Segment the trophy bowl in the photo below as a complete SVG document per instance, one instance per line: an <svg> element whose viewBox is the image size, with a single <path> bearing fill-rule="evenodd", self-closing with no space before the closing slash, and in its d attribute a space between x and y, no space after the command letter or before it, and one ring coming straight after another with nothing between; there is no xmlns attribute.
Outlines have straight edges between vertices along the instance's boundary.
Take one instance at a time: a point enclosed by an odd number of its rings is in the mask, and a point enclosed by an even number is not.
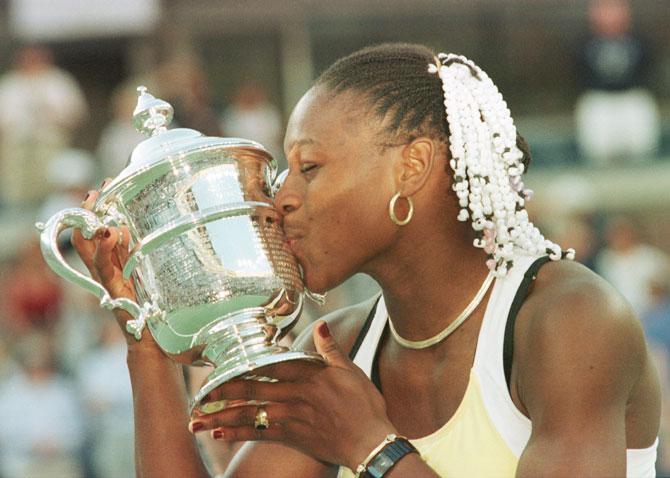
<svg viewBox="0 0 670 478"><path fill-rule="evenodd" d="M209 365L214 367L205 384L194 396L191 406L208 413L233 404L203 404L202 400L212 389L234 378L269 380L257 369L289 360L323 361L317 353L298 351L279 345L278 341L297 321L306 291L296 259L287 247L281 227L281 217L272 204L273 184L277 171L276 163L262 145L246 139L207 137L194 130L182 128L167 130L174 111L169 104L152 96L142 86L133 118L135 128L151 136L136 147L126 168L103 189L92 210L72 208L61 211L37 226L41 231L41 250L46 261L57 274L97 295L104 309L122 308L133 317L125 326L139 341L145 325L161 349L173 359L188 365ZM129 235L129 255L123 270L124 279L131 279L136 293L136 301L124 298L112 298L101 284L76 270L65 261L57 246L59 233L68 228L77 228L88 239L105 226L126 227Z"/></svg>

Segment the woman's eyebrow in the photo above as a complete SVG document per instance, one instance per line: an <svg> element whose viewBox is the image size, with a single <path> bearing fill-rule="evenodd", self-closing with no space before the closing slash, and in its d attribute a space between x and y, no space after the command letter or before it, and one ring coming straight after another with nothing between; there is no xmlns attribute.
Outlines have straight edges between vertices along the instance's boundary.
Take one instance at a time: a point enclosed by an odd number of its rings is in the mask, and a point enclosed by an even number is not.
<svg viewBox="0 0 670 478"><path fill-rule="evenodd" d="M305 139L295 140L288 144L289 145L285 148L287 152L296 147L305 146L312 146L320 144L316 140L309 138L303 138Z"/></svg>

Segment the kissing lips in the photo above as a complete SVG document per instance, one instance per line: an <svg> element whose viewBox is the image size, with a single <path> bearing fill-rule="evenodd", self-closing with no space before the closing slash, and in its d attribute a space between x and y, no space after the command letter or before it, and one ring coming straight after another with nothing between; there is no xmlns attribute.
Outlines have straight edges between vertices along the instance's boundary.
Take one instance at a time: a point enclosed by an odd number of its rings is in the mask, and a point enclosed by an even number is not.
<svg viewBox="0 0 670 478"><path fill-rule="evenodd" d="M287 237L284 242L285 246L292 255L297 256L298 243L299 239L298 237Z"/></svg>

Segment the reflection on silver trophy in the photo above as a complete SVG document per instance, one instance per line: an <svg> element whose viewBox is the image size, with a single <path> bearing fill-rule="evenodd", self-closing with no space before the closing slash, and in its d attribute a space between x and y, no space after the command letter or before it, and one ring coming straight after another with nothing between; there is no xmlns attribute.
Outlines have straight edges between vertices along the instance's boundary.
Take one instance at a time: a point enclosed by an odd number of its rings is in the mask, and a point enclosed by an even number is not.
<svg viewBox="0 0 670 478"><path fill-rule="evenodd" d="M206 137L194 130L181 128L166 130L174 112L169 104L152 96L142 86L133 119L135 128L151 136L136 147L126 168L102 190L92 212L79 208L66 209L56 214L45 224L40 224L42 254L55 273L99 296L101 307L124 309L134 318L127 323L127 330L139 340L145 324L163 351L176 360L191 365L211 364L215 368L194 398L192 406L199 406L204 396L220 384L237 377L265 379L253 373L258 368L290 360L321 361L319 354L292 350L276 343L297 322L305 292L298 264L285 244L279 215L272 205L272 188L277 169L275 161L260 144L245 139ZM127 226L130 236L130 252L123 271L125 278L133 280L137 302L125 298L113 299L100 284L67 264L57 247L58 235L67 228L78 228L87 239L106 225Z"/></svg>

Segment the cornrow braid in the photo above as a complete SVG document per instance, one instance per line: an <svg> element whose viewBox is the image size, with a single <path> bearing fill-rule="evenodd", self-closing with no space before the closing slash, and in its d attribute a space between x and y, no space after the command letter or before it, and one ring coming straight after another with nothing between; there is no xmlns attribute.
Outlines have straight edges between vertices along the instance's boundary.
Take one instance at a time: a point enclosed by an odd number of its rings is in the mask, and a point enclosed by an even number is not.
<svg viewBox="0 0 670 478"><path fill-rule="evenodd" d="M336 94L351 90L361 93L369 100L375 112L382 118L389 116L390 121L387 131L391 135L419 133L445 139L449 136L442 96L441 82L433 75L427 74L426 65L433 61L434 54L425 46L399 43L388 43L363 49L337 61L317 79L316 85L322 85Z"/></svg>
<svg viewBox="0 0 670 478"><path fill-rule="evenodd" d="M450 133L445 111L441 81L435 76L427 72L426 65L435 61L435 53L423 45L404 43L386 43L364 48L338 60L322 73L316 81L315 86L324 86L333 93L338 94L348 90L355 91L364 95L380 118L384 118L390 114L391 120L386 132L390 135L413 134L424 135L446 141ZM523 137L517 134L517 145L524 154L523 163L527 170L531 160L530 148Z"/></svg>

